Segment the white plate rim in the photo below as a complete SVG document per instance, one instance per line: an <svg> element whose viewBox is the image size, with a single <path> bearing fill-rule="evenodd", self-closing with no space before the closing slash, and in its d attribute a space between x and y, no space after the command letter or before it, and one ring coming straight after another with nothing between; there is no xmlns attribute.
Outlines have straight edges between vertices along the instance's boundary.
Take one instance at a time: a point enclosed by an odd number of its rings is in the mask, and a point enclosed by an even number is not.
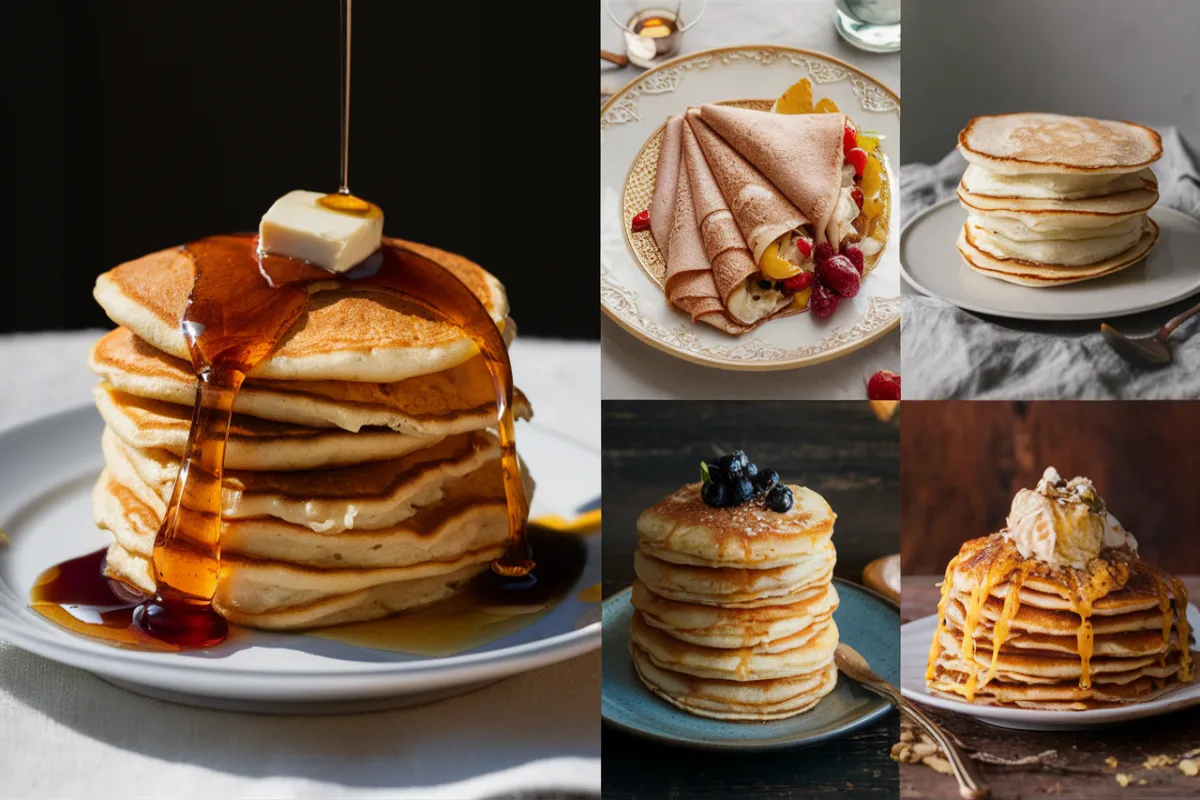
<svg viewBox="0 0 1200 800"><path fill-rule="evenodd" d="M734 349L747 354L737 357L719 355L715 352L689 353L641 329L616 311L614 305L631 305L636 309L637 293L615 281L610 265L605 262L602 249L600 263L601 311L623 330L645 344L687 362L732 371L774 371L795 369L826 362L841 357L877 341L898 328L900 324L900 298L899 285L895 297L873 296L868 299L866 315L856 324L878 317L887 323L864 335L815 355L768 359L769 346L754 339ZM641 74L619 89L602 106L600 112L602 141L605 128L611 124L641 119L628 106L627 93L636 99L642 85L648 86L646 94L658 94L669 90L656 85L661 74L690 62L711 63L714 56L720 60L747 57L770 65L777 57L811 59L848 72L840 78L820 81L806 62L815 86L847 79L854 83L856 94L861 83L865 92L868 85L888 97L896 108L875 113L894 113L900 118L900 96L891 87L860 68L834 56L816 51L782 45L747 44L712 48L681 55ZM898 217L900 210L898 172L889 157L893 218ZM898 248L898 238L894 229L880 256L880 264L888 250ZM602 204L602 227L605 212Z"/></svg>
<svg viewBox="0 0 1200 800"><path fill-rule="evenodd" d="M216 673L202 660L181 659L164 664L147 660L141 654L51 629L50 624L33 619L27 605L6 582L0 581L0 639L52 660L131 683L178 690L177 684L165 676L187 675L208 683L231 677L243 683L231 686L227 696L263 692L275 695L305 691L324 697L361 692L375 687L385 692L405 688L405 682L421 681L412 691L506 677L522 670L560 661L597 649L602 642L600 621L532 642L475 653L409 661L383 662L349 672L321 669L281 672L225 666ZM0 427L0 448L8 437L42 426L72 424L69 419L97 414L93 405L83 404L51 414ZM539 432L595 454L597 449L547 427L538 426Z"/></svg>
<svg viewBox="0 0 1200 800"><path fill-rule="evenodd" d="M903 668L906 662L906 642L912 642L909 651L920 643L921 661L926 661L928 645L937 626L937 614L932 614L901 625L901 693L907 699L942 710L954 712L1006 727L1033 730L1060 729L1081 729L1145 718L1176 711L1200 704L1200 673L1192 684L1155 700L1118 707L1077 711L1055 711L976 705L932 694L925 685L923 667L918 676L909 678ZM1194 604L1188 603L1188 620L1194 626L1200 622L1200 612Z"/></svg>
<svg viewBox="0 0 1200 800"><path fill-rule="evenodd" d="M992 317L1050 322L1068 322L1093 321L1105 318L1118 318L1161 308L1200 293L1200 280L1187 290L1167 298L1148 302L1115 312L1098 315L1094 312L1063 313L1049 316L1045 313L999 310L976 303L953 300L928 289L911 274L904 256L906 240L912 228L926 218L942 211L944 207L960 204L956 197L948 197L921 211L905 222L900 231L898 246L901 276L904 282L924 296L936 298L967 311ZM1197 227L1200 232L1200 220L1169 206L1155 206L1149 213L1153 215L1164 214ZM1053 291L1053 287L1041 290L1031 287L1025 287L1032 291ZM962 261L955 250L955 258Z"/></svg>

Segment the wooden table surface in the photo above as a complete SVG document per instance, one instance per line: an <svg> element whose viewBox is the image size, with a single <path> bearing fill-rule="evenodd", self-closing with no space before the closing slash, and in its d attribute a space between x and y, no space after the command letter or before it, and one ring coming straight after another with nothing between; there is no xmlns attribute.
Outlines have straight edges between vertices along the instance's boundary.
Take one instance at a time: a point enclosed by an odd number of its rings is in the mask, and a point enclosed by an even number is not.
<svg viewBox="0 0 1200 800"><path fill-rule="evenodd" d="M996 800L1036 797L1077 798L1081 800L1200 797L1200 777L1186 777L1174 764L1149 770L1142 765L1149 756L1166 755L1176 758L1200 747L1200 710L1193 708L1126 724L1080 731L1051 732L1019 731L988 725L966 716L931 709L927 712L969 748L1013 760L1054 750L1043 762L1020 766L982 765ZM959 798L956 781L921 764L900 765L901 797L934 800ZM936 613L940 576L905 575L902 580L902 620L906 622ZM1192 598L1200 598L1200 575L1182 576ZM1129 776L1132 782L1122 788L1115 779L1118 772ZM1118 760L1115 769L1106 763L1109 756Z"/></svg>
<svg viewBox="0 0 1200 800"><path fill-rule="evenodd" d="M632 584L637 517L641 511L687 482L699 480L699 461L741 447L761 467L774 467L789 483L802 483L823 494L838 515L834 539L838 551L837 576L859 582L866 563L898 550L899 504L898 431L894 425L877 421L866 403L790 403L604 402L604 593L606 597ZM827 796L895 798L899 771L889 752L899 735L898 717L894 713L864 730L817 748L748 754L717 753L665 746L605 726L602 733L604 798L718 798L722 800Z"/></svg>

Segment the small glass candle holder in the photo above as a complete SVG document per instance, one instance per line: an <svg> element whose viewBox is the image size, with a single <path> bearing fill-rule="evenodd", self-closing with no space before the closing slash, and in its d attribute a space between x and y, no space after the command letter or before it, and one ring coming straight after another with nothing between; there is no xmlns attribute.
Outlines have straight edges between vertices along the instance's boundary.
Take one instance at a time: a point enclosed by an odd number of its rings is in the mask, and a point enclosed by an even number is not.
<svg viewBox="0 0 1200 800"><path fill-rule="evenodd" d="M683 33L697 23L707 6L707 0L689 3L686 11L691 21L685 21L683 17L684 10L682 0L646 0L642 2L617 2L605 0L605 9L610 19L622 29L626 55L632 64L645 69L653 68L680 53Z"/></svg>

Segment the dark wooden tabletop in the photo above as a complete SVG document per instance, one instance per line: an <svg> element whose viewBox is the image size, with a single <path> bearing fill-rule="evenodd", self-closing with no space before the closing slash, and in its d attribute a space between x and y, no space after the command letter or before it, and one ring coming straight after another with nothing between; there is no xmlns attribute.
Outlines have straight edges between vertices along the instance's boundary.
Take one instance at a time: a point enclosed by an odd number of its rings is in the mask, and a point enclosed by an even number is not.
<svg viewBox="0 0 1200 800"><path fill-rule="evenodd" d="M866 563L899 550L899 437L896 425L878 421L866 403L805 402L779 403L638 402L606 401L604 405L604 595L609 595L631 585L634 579L632 558L636 545L636 519L641 511L688 482L699 480L699 462L739 448L761 467L775 467L787 482L805 484L823 495L837 514L834 541L838 551L837 576L859 582ZM713 753L665 746L606 727L602 733L604 798L775 798L832 796L893 798L897 791L898 769L888 753L899 735L897 715L889 714L880 723L818 748L754 754Z"/></svg>
<svg viewBox="0 0 1200 800"><path fill-rule="evenodd" d="M930 714L972 751L981 751L1008 760L1045 754L1040 761L1020 766L983 764L983 770L997 800L1037 797L1074 798L1084 800L1200 797L1200 778L1186 776L1174 763L1150 769L1142 765L1152 756L1166 755L1176 759L1200 748L1200 711L1196 707L1131 723L1079 731L1052 732L1018 731L992 726L958 714L927 709ZM959 798L956 780L920 764L903 764L900 768L901 797L934 800ZM902 618L905 622L936 613L940 576L904 576L902 580ZM1182 576L1191 597L1200 597L1200 575ZM1117 774L1128 776L1128 785L1123 787L1117 781ZM1110 758L1117 759L1115 768L1105 761Z"/></svg>

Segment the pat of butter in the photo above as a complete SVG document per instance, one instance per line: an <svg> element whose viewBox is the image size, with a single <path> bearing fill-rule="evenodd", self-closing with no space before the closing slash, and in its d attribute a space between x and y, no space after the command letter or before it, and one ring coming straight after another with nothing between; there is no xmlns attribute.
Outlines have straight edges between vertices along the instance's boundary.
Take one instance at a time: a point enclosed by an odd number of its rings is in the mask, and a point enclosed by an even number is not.
<svg viewBox="0 0 1200 800"><path fill-rule="evenodd" d="M265 254L281 255L306 261L333 272L345 272L366 259L381 246L384 216L378 206L364 203L364 211L339 210L322 204L323 193L295 190L278 199L261 219L259 231L259 251Z"/></svg>

